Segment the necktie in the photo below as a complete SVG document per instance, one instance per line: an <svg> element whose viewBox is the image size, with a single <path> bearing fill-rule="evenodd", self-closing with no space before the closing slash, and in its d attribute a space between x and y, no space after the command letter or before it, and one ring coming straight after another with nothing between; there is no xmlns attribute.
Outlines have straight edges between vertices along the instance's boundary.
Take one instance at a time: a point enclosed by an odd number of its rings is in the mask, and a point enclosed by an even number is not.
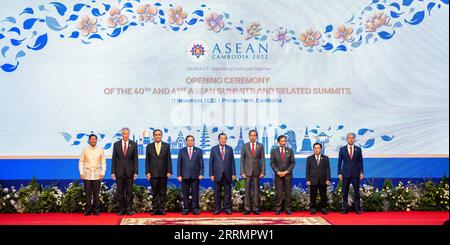
<svg viewBox="0 0 450 245"><path fill-rule="evenodd" d="M251 147L252 155L254 158L255 156L255 147L253 142L252 144L252 149Z"/></svg>
<svg viewBox="0 0 450 245"><path fill-rule="evenodd" d="M192 148L189 147L189 159L192 160Z"/></svg>
<svg viewBox="0 0 450 245"><path fill-rule="evenodd" d="M282 148L281 153L281 159L284 160L285 155L284 148Z"/></svg>
<svg viewBox="0 0 450 245"><path fill-rule="evenodd" d="M350 154L350 159L354 158L353 157L353 146L350 146L350 152L349 156Z"/></svg>
<svg viewBox="0 0 450 245"><path fill-rule="evenodd" d="M156 148L157 156L161 155L160 154L160 144L158 143L156 144Z"/></svg>
<svg viewBox="0 0 450 245"><path fill-rule="evenodd" d="M224 149L222 146L221 151L221 156L223 161L224 161L225 155Z"/></svg>
<svg viewBox="0 0 450 245"><path fill-rule="evenodd" d="M127 142L124 142L124 148L123 149L124 157L126 157L127 153Z"/></svg>
<svg viewBox="0 0 450 245"><path fill-rule="evenodd" d="M320 164L320 157L321 156L317 155L316 160L318 167Z"/></svg>

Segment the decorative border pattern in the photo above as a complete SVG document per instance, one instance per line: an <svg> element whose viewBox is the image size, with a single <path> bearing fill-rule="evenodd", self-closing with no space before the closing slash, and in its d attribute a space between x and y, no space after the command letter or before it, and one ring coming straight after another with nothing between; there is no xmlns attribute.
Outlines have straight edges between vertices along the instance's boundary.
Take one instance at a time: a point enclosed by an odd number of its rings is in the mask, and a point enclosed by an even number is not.
<svg viewBox="0 0 450 245"><path fill-rule="evenodd" d="M233 20L228 12L213 11L204 4L194 9L186 9L180 6L144 0L119 0L113 5L104 3L100 0L93 0L88 3L73 1L68 2L56 1L36 7L26 7L17 17L11 16L0 21L0 52L0 67L3 72L15 72L20 64L19 60L26 56L26 52L39 51L48 45L49 37L48 32L52 31L58 33L60 39L77 39L87 45L97 41L102 41L122 35L130 28L157 26L173 32L182 32L192 30L196 26L202 25L213 33L217 33L234 31L240 33L243 40L272 41L277 43L282 47L288 44L297 46L301 51L326 53L345 52L350 52L364 45L374 44L380 40L388 40L394 37L399 29L407 25L415 26L423 22L426 16L431 16L432 10L436 8L441 9L443 5L448 5L448 0L374 0L360 12L354 14L346 21L342 23L329 24L322 30L317 30L306 28L299 34L295 31L285 27L264 27L258 22L249 23L243 20ZM47 32L41 33L36 30L39 25L44 25L48 28Z"/></svg>
<svg viewBox="0 0 450 245"><path fill-rule="evenodd" d="M278 146L277 137L282 134L287 137L287 146L293 149L295 154L307 155L312 153L312 145L317 142L322 144L323 148L323 153L330 152L338 152L339 148L346 144L346 132L343 132L345 125L329 126L323 127L319 126L307 127L305 130L289 128L286 124L276 125L269 124L261 129L246 127L224 126L226 127L208 127L205 125L202 127L195 127L187 126L180 128L160 128L164 133L164 140L171 144L171 155L177 155L179 150L185 146L184 136L188 135L194 135L194 137L199 139L197 143L204 153L208 152L212 146L212 141L219 133L223 132L228 135L229 143L234 149L234 154L239 154L244 143L244 136L249 130L256 129L259 133L258 141L262 143L267 155L272 148ZM93 133L99 136L99 140L98 145L109 151L112 147L113 143L121 139L121 132L117 131L113 136L102 132L91 131L89 132L79 132L75 133L61 132L61 136L68 146L73 147L78 147L83 144L87 144L89 135ZM391 142L395 139L395 135L380 134L369 128L359 128L356 132L356 144L364 149L369 149L378 144ZM151 142L153 142L152 133L156 128L150 127L141 132L132 129L132 133L131 138L138 143L138 151L139 155L144 155L144 148ZM336 148L329 148L330 142L339 142ZM302 135L296 134L296 132L302 133ZM273 134L273 138L269 136Z"/></svg>

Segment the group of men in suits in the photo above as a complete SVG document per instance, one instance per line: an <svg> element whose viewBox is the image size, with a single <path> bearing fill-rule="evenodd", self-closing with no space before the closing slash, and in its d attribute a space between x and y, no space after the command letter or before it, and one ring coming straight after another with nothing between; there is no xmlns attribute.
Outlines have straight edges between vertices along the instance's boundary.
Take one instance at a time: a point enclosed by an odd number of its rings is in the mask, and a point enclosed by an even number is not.
<svg viewBox="0 0 450 245"><path fill-rule="evenodd" d="M130 131L127 127L121 130L122 139L114 143L112 158L112 177L116 182L117 186L116 199L119 210L119 215L132 215L133 193L133 184L138 175L138 157L137 144L129 139ZM219 144L211 148L209 162L209 170L210 178L214 183L214 214L218 215L223 211L227 214L232 214L232 182L237 179L233 147L227 145L228 136L224 133L219 133L218 138ZM182 214L200 214L199 195L200 182L204 177L204 166L203 151L195 145L195 138L191 134L185 138L186 146L179 151L177 165L177 179L182 183L183 205ZM240 175L245 181L245 187L244 216L252 213L261 215L260 204L260 181L266 174L265 147L257 141L258 132L252 129L249 133L249 142L242 146L240 161ZM162 131L158 129L153 131L154 142L147 145L145 162L146 176L151 185L153 193L153 215L165 215L165 210L168 178L172 175L172 165L170 145L162 141ZM275 214L279 216L283 210L288 215L292 214L291 207L291 199L293 172L295 165L294 151L287 146L287 137L282 135L277 138L278 146L272 149L270 156L270 165L274 173L275 199ZM355 141L355 134L350 132L347 136L347 145L339 149L338 170L339 178L343 183L343 202L342 213L346 214L348 210L348 194L351 183L355 189L354 201L356 213L361 214L359 184L363 177L363 160L361 148L354 145ZM330 184L330 162L328 157L322 154L322 146L319 142L313 145L314 153L306 159L306 182L310 189L310 211L312 215L319 211L324 214L328 213L327 209L328 205L327 188ZM86 207L93 210L86 210L85 214L93 213L98 214L98 198L99 180L104 178L105 164L103 149L96 147L96 136L92 135L89 148L83 150L80 160L80 175L88 185L89 189L86 193ZM317 205L317 193L320 193L320 204Z"/></svg>

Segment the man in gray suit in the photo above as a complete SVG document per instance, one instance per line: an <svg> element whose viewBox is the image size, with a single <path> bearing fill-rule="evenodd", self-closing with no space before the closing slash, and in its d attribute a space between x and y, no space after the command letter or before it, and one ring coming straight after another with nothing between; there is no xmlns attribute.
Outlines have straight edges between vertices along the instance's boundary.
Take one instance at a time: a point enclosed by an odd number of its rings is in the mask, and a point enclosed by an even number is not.
<svg viewBox="0 0 450 245"><path fill-rule="evenodd" d="M286 214L291 215L292 213L290 208L291 204L292 176L292 172L294 168L295 164L295 160L294 153L292 149L286 147L286 136L282 135L277 138L279 146L273 149L272 148L270 162L275 175L274 183L275 185L275 197L276 201L275 206L275 214L280 215L282 207L283 199L283 193L285 197L284 206Z"/></svg>
<svg viewBox="0 0 450 245"><path fill-rule="evenodd" d="M241 176L245 179L245 206L244 215L249 215L253 208L253 213L260 216L260 195L259 191L260 183L260 179L264 177L265 173L265 153L264 148L262 144L256 142L258 135L257 131L251 130L249 133L250 142L243 145L241 150L240 167Z"/></svg>

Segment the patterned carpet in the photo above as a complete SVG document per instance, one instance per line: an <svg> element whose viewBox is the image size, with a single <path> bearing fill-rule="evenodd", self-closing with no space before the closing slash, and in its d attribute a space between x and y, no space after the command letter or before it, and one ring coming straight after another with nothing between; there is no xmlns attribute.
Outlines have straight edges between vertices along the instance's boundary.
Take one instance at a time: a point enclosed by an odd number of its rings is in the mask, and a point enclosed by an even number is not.
<svg viewBox="0 0 450 245"><path fill-rule="evenodd" d="M240 217L218 218L191 218L188 217L184 218L122 218L120 225L331 225L321 217L254 217L250 218Z"/></svg>

